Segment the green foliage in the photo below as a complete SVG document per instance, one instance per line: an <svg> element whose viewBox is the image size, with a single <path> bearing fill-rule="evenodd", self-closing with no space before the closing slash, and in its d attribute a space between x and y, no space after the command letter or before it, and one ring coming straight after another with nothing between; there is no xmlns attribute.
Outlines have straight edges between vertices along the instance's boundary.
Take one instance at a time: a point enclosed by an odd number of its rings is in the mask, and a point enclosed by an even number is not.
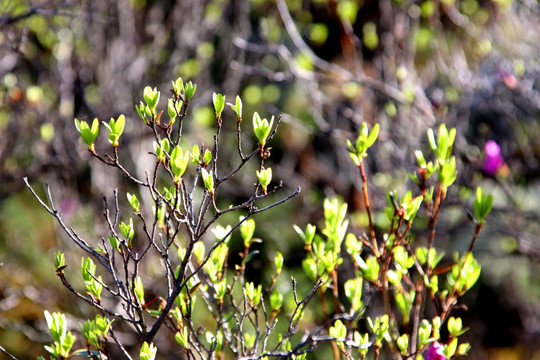
<svg viewBox="0 0 540 360"><path fill-rule="evenodd" d="M54 342L51 346L45 346L45 349L55 358L60 360L67 359L70 355L70 351L74 343L76 338L71 332L67 331L66 315L56 312L52 314L45 310L44 314L51 336Z"/></svg>
<svg viewBox="0 0 540 360"><path fill-rule="evenodd" d="M249 301L249 302L252 307L257 307L259 304L261 300L262 285L259 284L256 288L253 282L249 282L245 284L244 291Z"/></svg>
<svg viewBox="0 0 540 360"><path fill-rule="evenodd" d="M95 277L96 266L91 258L87 257L82 259L81 266L81 271L84 282L86 286L86 290L88 294L92 295L95 300L99 302L101 301L101 293L103 289L102 280L101 276Z"/></svg>
<svg viewBox="0 0 540 360"><path fill-rule="evenodd" d="M378 136L379 132L379 124L375 124L373 128L370 133L366 124L362 123L358 136L354 145L349 139L347 142L349 152L351 157L355 164L359 166L363 159L363 158L367 156L367 151L375 142Z"/></svg>
<svg viewBox="0 0 540 360"><path fill-rule="evenodd" d="M135 212L138 213L140 212L140 203L136 195L134 194L127 193L127 199L129 203L132 207Z"/></svg>
<svg viewBox="0 0 540 360"><path fill-rule="evenodd" d="M188 162L190 155L188 151L184 153L180 146L176 146L171 153L170 158L170 164L171 170L174 175L174 182L179 183L183 174L186 170Z"/></svg>
<svg viewBox="0 0 540 360"><path fill-rule="evenodd" d="M261 148L265 146L267 139L271 132L274 120L274 117L271 118L270 123L266 118L262 119L256 111L253 115L253 124L254 132L258 140L258 144Z"/></svg>
<svg viewBox="0 0 540 360"><path fill-rule="evenodd" d="M127 224L122 221L119 226L123 237L124 237L125 241L127 244L128 248L131 248L133 240L135 233L135 231L132 218L130 218L129 224Z"/></svg>
<svg viewBox="0 0 540 360"><path fill-rule="evenodd" d="M74 119L75 124L76 128L80 135L83 141L88 147L88 149L92 152L96 151L95 150L94 142L98 135L99 131L99 122L96 117L93 121L91 128L86 121L79 121L78 119Z"/></svg>
<svg viewBox="0 0 540 360"><path fill-rule="evenodd" d="M160 96L160 92L155 88L152 89L149 85L144 88L143 96L146 103L147 108L153 116L156 115L156 111Z"/></svg>
<svg viewBox="0 0 540 360"><path fill-rule="evenodd" d="M168 154L170 150L170 143L168 139L164 138L159 141L155 141L153 142L153 146L154 152L159 162L160 163L164 164L167 162Z"/></svg>
<svg viewBox="0 0 540 360"><path fill-rule="evenodd" d="M230 103L227 103L231 108L237 116L238 120L241 121L242 119L242 111L243 107L242 102L240 96L236 96L236 100L234 105Z"/></svg>
<svg viewBox="0 0 540 360"><path fill-rule="evenodd" d="M190 80L189 82L185 84L184 88L184 92L186 100L190 100L194 95L196 91L197 85L192 83Z"/></svg>
<svg viewBox="0 0 540 360"><path fill-rule="evenodd" d="M493 196L491 195L484 196L482 193L482 190L479 186L476 190L476 197L474 203L473 203L476 220L477 220L479 224L483 224L487 216L490 212L492 208L493 202Z"/></svg>
<svg viewBox="0 0 540 360"><path fill-rule="evenodd" d="M125 127L125 117L122 113L116 121L112 118L110 119L109 123L103 122L103 123L108 130L109 132L109 141L112 145L113 147L117 148L119 144L119 139L123 132Z"/></svg>
<svg viewBox="0 0 540 360"><path fill-rule="evenodd" d="M64 253L59 250L59 251L54 254L54 264L57 270L58 271L66 266L65 257Z"/></svg>
<svg viewBox="0 0 540 360"><path fill-rule="evenodd" d="M134 285L134 292L139 303L143 304L145 303L144 296L145 295L144 288L142 282L142 280L140 276L138 276L135 278Z"/></svg>
<svg viewBox="0 0 540 360"><path fill-rule="evenodd" d="M480 274L480 266L473 256L471 250L480 228L475 233L468 252L456 259L446 277L445 289L439 287L438 265L445 254L433 246L437 217L433 213L438 212L447 190L457 177L455 159L451 154L456 129L448 130L441 124L437 140L432 130L428 131L428 139L436 162L427 162L420 151L416 152L419 170L415 179L421 193L415 197L411 189L397 202L397 191L389 191L387 198L388 206L385 211L390 221L390 227L380 240L377 235L371 218L369 222L369 235L363 234L359 236L347 232L347 204L341 203L336 199L326 199L324 203L324 222L320 237L316 233L316 228L309 224L304 232L296 224L294 228L304 243L308 254L301 264L308 279L321 282L318 292L322 295L330 289L339 288L337 272L344 262L341 250L344 242L346 253L350 256L356 270L353 277L346 280L343 285L348 304L342 304L337 292L332 290L334 301L357 316L351 323L364 321L360 316L365 310L362 294L363 283L368 282L374 285L381 295L387 313L374 318L368 317L367 324L374 339L372 344L359 348L358 343L366 343L364 335L356 332L349 333L349 327L339 320L328 328L328 332L335 340L341 351L349 357L353 348L340 339L355 338L360 358L364 358L371 348L377 354L387 344L395 356L407 357L414 353L421 352L440 339L441 318L447 319L452 341L443 349L448 357L466 352L469 346L462 344L458 347L458 337L464 333L460 320L448 316L455 305L457 297L461 296L473 286ZM367 156L367 151L375 142L379 129L376 124L370 133L364 123L355 143L348 142L349 154L359 168L365 185L365 177L361 160ZM432 231L427 247L413 242L410 234L422 208L426 209ZM416 303L430 299L435 302L440 310L436 317L430 319L413 309ZM478 190L474 207L478 218L484 219L491 207L491 199L485 196ZM426 181L434 172L438 173L437 182L429 188ZM364 206L369 210L369 193L364 185ZM433 187L441 189L434 196Z"/></svg>
<svg viewBox="0 0 540 360"><path fill-rule="evenodd" d="M93 345L97 350L103 350L107 340L107 333L108 333L113 321L110 320L100 315L96 315L96 318L93 320L87 320L84 325L79 323L79 327L87 346Z"/></svg>
<svg viewBox="0 0 540 360"><path fill-rule="evenodd" d="M216 117L216 118L220 118L225 106L225 96L221 94L215 93L213 93L213 100Z"/></svg>
<svg viewBox="0 0 540 360"><path fill-rule="evenodd" d="M240 226L240 232L243 240L244 246L245 248L249 248L252 242L255 229L255 220L253 219L248 219L244 221L243 221Z"/></svg>
<svg viewBox="0 0 540 360"><path fill-rule="evenodd" d="M210 194L214 194L214 182L213 171L211 170L208 172L205 168L201 168L201 172L203 179L204 184L206 189Z"/></svg>
<svg viewBox="0 0 540 360"><path fill-rule="evenodd" d="M272 168L264 164L270 155L266 148L273 129L274 117L269 121L254 113L252 123L258 146L245 156L241 144L242 101L236 96L236 104L228 104L237 119L238 166L227 173L221 173L218 143L226 108L225 95L213 93L216 132L212 149L194 143L191 153L182 149L182 123L196 86L179 78L173 84L172 97L167 101L168 125L160 124L159 91L146 86L143 94L144 100L137 108L144 124L152 129L155 164L146 179L138 179L119 163L117 148L125 126L124 115L106 124L114 153L112 157L98 154L93 146L98 133L77 120L79 132L97 159L121 172L141 189L148 191L150 204L146 204L133 194L126 193L127 207L136 215L127 222L107 218L108 244L103 238L97 249L69 232L88 256L82 258L81 272L89 299L72 288L74 292L102 312L79 326L88 349L76 351L80 355L93 357L109 354L109 338L115 331L108 315L135 328L139 340L141 359L154 359L158 350L152 343L164 323L174 336L175 342L191 355L203 352L210 357L233 356L284 356L294 359L305 358L304 350L314 344L318 337L335 344L335 349L350 357L366 358L371 350L405 357L422 354L432 342L439 342L441 323L447 320L450 340L444 349L447 356L466 353L470 346L457 340L465 331L459 318L449 317L459 298L471 288L479 277L480 267L470 251L457 257L445 277L438 267L445 253L434 246L438 213L447 191L457 176L456 161L451 152L456 133L441 124L437 139L432 131L428 131L428 138L435 161L428 162L421 151L416 152L418 166L415 181L420 193L409 190L398 200L397 191L388 191L386 213L390 224L385 233L379 234L373 223L363 161L379 136L379 125L375 124L370 132L364 122L355 141L348 141L347 147L354 164L360 171L368 229L358 235L349 231L349 206L337 197L325 199L320 230L308 223L304 230L293 224L306 252L301 264L309 293L301 298L293 275L291 295L279 290L287 284L280 277L285 271L286 255L279 251L266 260L274 263L275 270L265 271L259 282L246 279L246 269L262 253L252 245L265 240L255 238L256 220L251 216L282 203L298 193L260 209L254 203L275 193L277 188L271 190ZM240 171L248 161L257 161L258 169L250 178L259 180L248 199L220 210L221 184ZM54 342L47 350L54 356L68 357L75 338L67 332L63 317L46 315ZM320 326L313 336L297 340L287 328L305 328L303 321L308 306L317 306L328 320L333 312L337 318ZM364 300L363 288L368 284L380 294L386 312L377 316L363 316L370 304ZM474 208L478 224L482 224L491 208L492 198L477 190ZM425 215L430 228L427 246L413 242L414 222ZM158 257L166 289L155 286L145 270L149 260ZM437 303L437 315L431 319L414 307L421 301ZM59 251L55 256L55 265L64 285L69 282L62 270L66 265L65 257ZM232 265L234 243L234 231L239 231L240 260ZM235 218L237 222L220 224L223 215L239 210L247 212ZM117 314L105 298L122 302L126 314ZM198 332L200 318L192 316L201 312L211 315L204 320L208 331ZM346 266L351 266L348 278L343 279L337 274ZM107 276L106 280L97 275L98 266ZM367 328L369 333L359 333L356 328ZM146 208L152 209L151 218L146 217ZM171 136L173 125L179 137ZM154 297L148 303L144 297L150 294ZM427 181L436 172L438 178Z"/></svg>
<svg viewBox="0 0 540 360"><path fill-rule="evenodd" d="M151 343L150 345L146 342L144 342L141 347L140 352L140 359L143 360L154 360L156 356L157 352L157 348Z"/></svg>
<svg viewBox="0 0 540 360"><path fill-rule="evenodd" d="M267 189L272 179L272 169L270 168L266 168L256 172L256 174L259 180L261 186L265 195L267 194Z"/></svg>

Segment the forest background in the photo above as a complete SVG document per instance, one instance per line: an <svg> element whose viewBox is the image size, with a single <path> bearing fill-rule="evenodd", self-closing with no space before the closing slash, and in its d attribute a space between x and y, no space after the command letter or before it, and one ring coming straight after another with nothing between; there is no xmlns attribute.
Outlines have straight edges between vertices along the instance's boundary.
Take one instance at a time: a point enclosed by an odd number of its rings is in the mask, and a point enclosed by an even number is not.
<svg viewBox="0 0 540 360"><path fill-rule="evenodd" d="M127 155L135 172L145 170L141 150L148 140L132 123L139 120L135 108L147 84L166 93L176 76L198 84L198 95L191 108L193 119L186 129L193 138L204 138L213 132L212 92L242 97L246 113L258 112L282 117L282 124L271 149L274 172L290 190L300 185L303 192L277 211L262 214L258 231L271 241L263 246L283 252L286 266L294 271L302 245L291 225L320 222L323 197L338 194L349 202L353 226L365 226L358 175L343 159L348 157L345 145L363 121L381 126L380 139L370 155L368 167L376 205L386 203L386 188L404 189L413 168L403 168L403 164L414 164L414 150L425 145L425 130L443 123L458 130L454 151L459 161L458 185L450 195L438 229L447 254L466 248L472 225L462 209L477 185L494 196L494 208L474 251L483 268L479 284L463 299L463 320L470 329L465 336L472 345L470 359L539 359L540 315L540 71L540 7L537 1L487 0L341 0L163 1L156 0L32 1L0 0L0 264L0 344L22 360L44 354L43 345L50 341L42 313L46 309L60 310L84 317L84 311L56 278L52 259L54 251L63 247L68 259L75 258L51 217L37 203L22 181L25 176L38 188L47 181L54 190L66 221L90 235L102 226L102 196L124 186L124 179L101 164L90 161L73 124L73 118L105 120L126 113ZM487 163L486 145L491 139L499 146L503 161L494 168ZM251 270L254 279L265 265L254 260ZM243 195L244 189L230 189L230 197ZM235 128L233 119L224 118L224 125Z"/></svg>

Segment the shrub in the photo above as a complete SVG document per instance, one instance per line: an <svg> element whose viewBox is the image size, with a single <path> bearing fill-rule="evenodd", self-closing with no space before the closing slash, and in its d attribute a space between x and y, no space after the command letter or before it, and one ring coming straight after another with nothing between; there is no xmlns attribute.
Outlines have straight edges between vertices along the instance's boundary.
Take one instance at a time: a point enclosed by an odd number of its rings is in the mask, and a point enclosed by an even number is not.
<svg viewBox="0 0 540 360"><path fill-rule="evenodd" d="M447 192L456 178L456 160L451 154L456 131L441 125L436 136L432 130L427 133L433 159L429 162L421 151L417 151L418 169L412 177L418 188L400 196L394 191L388 191L386 213L390 226L383 234L374 225L364 160L378 136L379 127L362 124L357 140L347 142L350 155L360 174L365 212L368 220L367 233L349 231L348 206L337 198L324 200L324 221L319 228L311 224L293 225L307 251L301 266L305 275L290 276L291 291L285 294L278 285L288 283L283 273L295 269L284 268L285 255L278 252L270 256L274 266L263 271L269 283L248 281L247 264L260 254L253 247L256 224L254 216L284 203L299 193L300 189L274 200L283 185L272 178L272 168L266 165L270 156L269 145L281 121L267 120L254 112L252 119L256 147L246 154L242 145L243 127L242 100L237 96L234 104L226 102L225 95L213 93L216 126L211 148L196 143L188 150L181 130L197 86L180 78L172 82L172 97L168 99L166 113L158 109L160 92L150 87L144 88L143 99L135 109L154 139L152 153L156 160L144 179L138 178L124 166L118 152L126 122L123 114L105 124L111 149L109 154L97 153L100 124L96 118L91 125L76 119L75 125L83 141L94 158L122 173L139 191L120 196L116 191L112 202L105 198L104 216L108 229L100 240L88 240L67 225L55 206L50 187L46 188L46 200L41 199L25 179L27 185L44 208L55 218L69 238L82 250L81 275L85 289L72 285L74 275L66 271L67 263L61 250L54 255L56 272L63 284L79 299L95 309L96 317L78 325L85 348L72 350L77 338L67 327L65 314L44 312L54 343L45 347L53 359L65 359L75 354L95 358L135 358L133 348L118 332L128 332L136 337L140 359L154 359L160 351L156 339L169 333L188 358L301 359L329 343L335 358L366 358L367 354L403 359L442 356L449 358L466 354L470 346L458 340L465 331L461 319L450 316L461 296L473 286L481 271L472 254L474 243L491 208L491 198L478 189L470 218L477 224L469 249L463 254L455 254L452 262L441 265L445 253L436 246L436 227ZM222 115L227 105L237 117L237 166L225 171L219 147L223 125ZM221 190L237 173L250 171L247 163L257 163L256 170L250 175L254 182L252 194L238 204L223 196ZM238 229L242 242L239 262L232 261L231 236ZM420 212L428 219L428 231L424 240L420 231L415 237L413 224ZM371 310L363 289L369 289L373 300L382 303L381 311ZM304 318L309 308L322 309L322 320ZM299 279L310 284L306 293L296 286ZM157 279L151 275L156 263L161 263ZM448 328L448 337L440 337L443 326Z"/></svg>

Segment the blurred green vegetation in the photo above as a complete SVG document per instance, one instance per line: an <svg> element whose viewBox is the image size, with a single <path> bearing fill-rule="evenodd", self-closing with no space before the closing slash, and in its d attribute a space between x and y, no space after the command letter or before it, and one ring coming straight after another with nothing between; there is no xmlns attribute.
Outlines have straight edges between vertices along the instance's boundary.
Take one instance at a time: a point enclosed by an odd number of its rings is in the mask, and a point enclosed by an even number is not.
<svg viewBox="0 0 540 360"><path fill-rule="evenodd" d="M464 202L470 209L471 189L480 186L494 195L495 207L475 250L483 266L482 282L467 300L469 340L474 346L469 358L539 358L536 341L540 328L540 201L540 70L538 66L540 18L539 2L503 0L380 1L332 0L245 1L205 0L200 2L144 0L124 0L113 3L103 0L89 2L0 0L0 263L0 344L23 360L45 353L41 345L49 341L42 314L44 309L61 310L72 314L73 329L77 329L75 317L87 315L61 286L54 273L51 254L62 247L71 263L78 267L79 255L71 244L66 243L51 219L23 187L22 176L26 176L36 185L49 180L56 200L68 223L92 236L103 230L103 195L110 197L115 186L122 191L128 187L120 177L91 162L76 134L72 118L106 120L123 112L127 116L125 157L135 172L145 171L141 144L148 140L141 131L133 104L139 103L144 85L151 85L166 93L176 75L198 83L198 97L192 107L193 121L185 126L194 142L211 141L213 121L212 92L217 90L232 99L239 93L244 100L246 121L256 109L264 117L282 115L283 123L271 149L275 178L283 179L286 188L303 187L303 196L259 218L256 236L265 240L261 246L264 256L251 262L249 277L258 278L277 249L284 253L290 272L300 279L301 242L291 228L321 221L322 198L338 193L350 203L353 227L365 230L366 218L361 203L358 174L350 168L344 140L351 138L362 121L381 124L381 140L369 157L370 189L375 196L375 225L385 227L383 208L387 189L405 190L411 168L403 169L402 164L414 164L414 149L425 147L425 130L443 122L458 129L455 151L459 159L459 191L449 194L447 211L441 215L438 243L448 254L465 248L473 227L461 209ZM486 141L494 140L500 145L505 164L494 177L482 171ZM310 324L318 315L317 309L310 309L303 321ZM242 189L228 188L231 199L242 194ZM234 119L225 117L225 126L234 129ZM499 324L493 324L493 314L503 314ZM285 281L280 288L284 294L291 292ZM233 183L246 185L246 179L238 178ZM504 353L492 349L505 346ZM306 283L300 294L312 286ZM225 147L224 153L236 151Z"/></svg>

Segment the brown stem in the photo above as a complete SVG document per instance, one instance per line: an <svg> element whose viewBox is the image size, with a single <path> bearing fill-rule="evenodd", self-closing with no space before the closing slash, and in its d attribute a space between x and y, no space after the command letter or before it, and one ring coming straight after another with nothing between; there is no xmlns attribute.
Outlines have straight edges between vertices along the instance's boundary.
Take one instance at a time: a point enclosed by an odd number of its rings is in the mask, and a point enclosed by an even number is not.
<svg viewBox="0 0 540 360"><path fill-rule="evenodd" d="M319 297L320 295L322 309L325 316L326 321L329 328L331 325L328 310L326 300L324 296L324 292L320 288L319 291ZM331 342L334 358L336 360L340 360L340 355L339 348L337 345L336 341L331 341Z"/></svg>
<svg viewBox="0 0 540 360"><path fill-rule="evenodd" d="M440 181L437 186L437 190L435 198L435 202L433 206L433 213L429 220L429 224L430 232L428 240L428 249L432 249L436 231L436 224L438 220L439 215L440 207L444 198L444 193Z"/></svg>
<svg viewBox="0 0 540 360"><path fill-rule="evenodd" d="M368 192L367 185L367 180L364 169L363 163L364 162L360 161L359 167L362 180L362 187L364 199L365 208L368 215L369 226L370 236L372 243L373 248L376 258L380 257L380 253L378 247L377 240L375 234L372 217Z"/></svg>

